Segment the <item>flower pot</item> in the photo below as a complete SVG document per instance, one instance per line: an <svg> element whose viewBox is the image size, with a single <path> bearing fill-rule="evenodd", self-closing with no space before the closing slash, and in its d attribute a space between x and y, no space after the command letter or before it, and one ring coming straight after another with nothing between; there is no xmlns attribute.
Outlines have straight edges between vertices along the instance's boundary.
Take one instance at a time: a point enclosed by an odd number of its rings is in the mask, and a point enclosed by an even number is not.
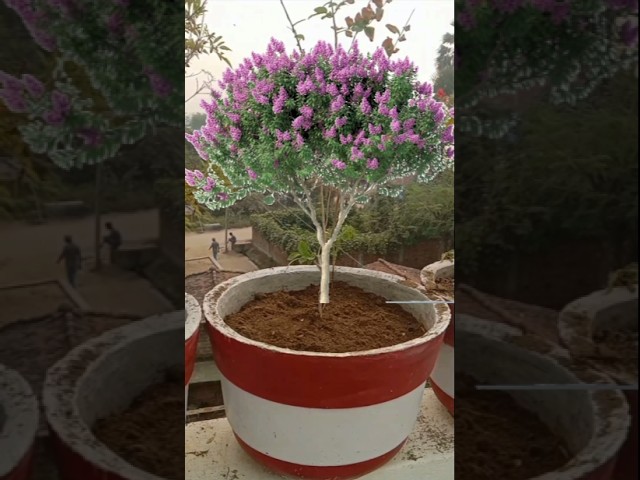
<svg viewBox="0 0 640 480"><path fill-rule="evenodd" d="M220 370L227 417L238 441L253 458L271 469L292 476L311 479L341 479L356 478L376 469L389 460L399 451L415 424L426 381L435 363L450 317L449 308L427 304L407 304L402 306L427 327L428 332L421 337L395 346L360 352L332 354L289 350L246 338L229 327L224 321L225 317L238 311L257 294L286 290L301 290L320 281L320 273L314 266L272 268L241 275L219 285L206 295L203 306L215 359ZM368 270L340 267L335 269L335 281L347 283L390 300L401 301L429 300L422 293L404 285L401 277Z"/></svg>
<svg viewBox="0 0 640 480"><path fill-rule="evenodd" d="M534 477L541 480L622 480L613 474L618 452L625 440L630 421L628 406L622 393L614 390L513 390L509 392L519 405L535 414L554 434L563 439L568 449L570 461L555 470ZM481 384L504 385L522 384L610 383L610 379L602 373L576 367L571 363L568 352L542 339L523 335L517 329L459 314L457 321L456 340L459 348L456 358L456 374L465 373L471 375ZM463 447L458 442L456 448Z"/></svg>
<svg viewBox="0 0 640 480"><path fill-rule="evenodd" d="M436 397L451 414L454 415L454 400L455 396L454 389L455 380L454 363L454 338L455 334L454 311L454 304L449 304L451 315L451 321L446 331L444 338L444 342L429 381ZM429 265L422 269L421 274L421 280L424 287L428 289L434 287L438 279L445 278L453 278L454 270L454 262L447 260L443 260ZM445 299L453 302L453 297Z"/></svg>
<svg viewBox="0 0 640 480"><path fill-rule="evenodd" d="M145 319L110 331L75 348L66 356L48 370L43 389L43 401L46 415L62 480L84 480L100 478L106 480L161 480L161 478L133 466L97 439L90 428L97 420L124 409L148 387L162 381L166 371L183 362L183 345L177 341L184 328L184 310Z"/></svg>
<svg viewBox="0 0 640 480"><path fill-rule="evenodd" d="M184 379L185 385L185 419L188 400L188 390L190 381L195 367L200 328L200 323L202 319L202 313L201 308L196 299L185 292L185 343L184 347L185 359L185 375Z"/></svg>
<svg viewBox="0 0 640 480"><path fill-rule="evenodd" d="M614 288L610 291L601 290L571 302L561 312L559 322L560 339L573 356L577 358L593 351L595 347L592 336L602 329L619 330L638 330L638 290L636 285L633 292L625 287ZM619 455L615 478L626 479L638 478L638 461L637 457L638 439L638 390L625 391L631 414L631 427L628 438ZM598 362L595 358L591 358L591 364L596 363L598 369L604 372L620 385L638 385L637 371L625 371L615 369L603 362Z"/></svg>
<svg viewBox="0 0 640 480"><path fill-rule="evenodd" d="M454 347L455 328L454 305L449 303L451 315L451 321L445 333L442 347L440 351L432 373L429 380L436 397L449 412L450 414L454 415L455 383L454 358L455 360Z"/></svg>
<svg viewBox="0 0 640 480"><path fill-rule="evenodd" d="M0 365L0 480L27 480L31 475L35 438L39 420L39 411L37 399L28 383L16 372Z"/></svg>

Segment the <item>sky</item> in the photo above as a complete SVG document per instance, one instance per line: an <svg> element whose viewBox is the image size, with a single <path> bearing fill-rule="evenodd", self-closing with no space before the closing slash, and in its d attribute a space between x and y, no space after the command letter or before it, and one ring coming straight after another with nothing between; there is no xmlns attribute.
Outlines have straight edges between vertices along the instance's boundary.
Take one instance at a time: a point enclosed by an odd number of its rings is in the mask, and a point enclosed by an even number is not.
<svg viewBox="0 0 640 480"><path fill-rule="evenodd" d="M236 66L254 51L265 52L271 36L285 42L288 52L297 47L279 0L208 0L208 10L205 20L210 30L223 37L225 44L233 50L226 53L232 65ZM435 62L443 34L453 31L452 23L454 16L454 0L395 0L385 8L384 17L380 23L374 22L376 28L374 42L370 42L362 33L357 37L361 51L373 52L387 36L395 37L383 26L389 23L402 28L413 11L410 23L411 29L406 35L407 40L398 44L400 50L393 58L409 57L418 68L420 81L431 80L435 72ZM330 20L317 17L296 26L298 32L306 37L302 47L308 49L321 39L333 43L333 33ZM202 55L194 61L186 75L196 74L204 70L210 72L218 80L228 66L214 55ZM284 0L293 23L314 13L313 9L323 4L325 0ZM355 4L343 7L339 24L344 24L344 16L354 16L367 3L363 0L356 0ZM202 75L185 79L185 98L192 96L197 87L197 79L202 80ZM186 114L201 112L199 104L203 96L197 96L185 104ZM350 40L341 34L341 43L348 47Z"/></svg>

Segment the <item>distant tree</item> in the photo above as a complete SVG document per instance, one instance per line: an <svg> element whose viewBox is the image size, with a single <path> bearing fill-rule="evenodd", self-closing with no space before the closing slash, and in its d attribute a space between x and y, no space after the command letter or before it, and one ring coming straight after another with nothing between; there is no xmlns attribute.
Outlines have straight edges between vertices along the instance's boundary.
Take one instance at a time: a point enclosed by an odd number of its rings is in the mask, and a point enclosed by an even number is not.
<svg viewBox="0 0 640 480"><path fill-rule="evenodd" d="M186 126L191 131L195 130L199 130L205 125L206 121L206 113L197 112L188 116L188 122Z"/></svg>
<svg viewBox="0 0 640 480"><path fill-rule="evenodd" d="M454 32L447 32L443 37L441 46L439 47L438 54L436 61L436 73L433 78L434 84L434 89L437 91L441 89L449 96L454 94Z"/></svg>

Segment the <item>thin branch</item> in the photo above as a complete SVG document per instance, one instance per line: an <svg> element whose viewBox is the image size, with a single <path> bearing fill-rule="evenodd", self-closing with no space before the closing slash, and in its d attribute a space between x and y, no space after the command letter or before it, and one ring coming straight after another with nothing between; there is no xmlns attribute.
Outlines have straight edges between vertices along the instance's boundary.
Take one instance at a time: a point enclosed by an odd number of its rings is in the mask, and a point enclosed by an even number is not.
<svg viewBox="0 0 640 480"><path fill-rule="evenodd" d="M336 52L338 48L338 30L336 22L336 14L335 5L332 1L330 4L332 16L332 20L334 33L334 48Z"/></svg>
<svg viewBox="0 0 640 480"><path fill-rule="evenodd" d="M295 25L292 21L289 14L287 9L284 3L284 0L280 0L280 2L285 13L287 19L290 25L290 28L295 37L296 42L299 49L302 54L304 54L305 53L300 42L299 35L296 30Z"/></svg>
<svg viewBox="0 0 640 480"><path fill-rule="evenodd" d="M397 45L400 40L404 35L407 27L415 11L415 9L413 9L401 31L393 46L395 51L396 44Z"/></svg>

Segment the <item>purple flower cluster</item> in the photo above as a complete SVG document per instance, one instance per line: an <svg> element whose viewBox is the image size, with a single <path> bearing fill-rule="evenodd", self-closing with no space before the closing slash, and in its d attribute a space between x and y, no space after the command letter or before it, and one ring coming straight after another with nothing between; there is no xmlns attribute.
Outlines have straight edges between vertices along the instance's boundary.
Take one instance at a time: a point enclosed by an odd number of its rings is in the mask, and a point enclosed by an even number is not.
<svg viewBox="0 0 640 480"><path fill-rule="evenodd" d="M301 159L311 153L317 158L330 158L331 170L355 169L368 175L378 175L392 167L400 151L419 162L431 157L417 152L428 147L444 156L446 147L453 141L452 131L446 130L447 108L434 99L432 84L415 81L415 68L409 60L390 60L382 48L369 57L362 54L356 45L348 52L341 47L336 50L327 42L319 42L309 53L286 53L283 43L273 39L264 54L254 53L236 68L227 70L218 84L222 90L214 93L202 106L207 115L205 126L198 131L186 136L202 157L214 162L225 171L229 158L228 151L235 155L233 162L242 162L242 152L255 148L267 154L246 159L244 170L250 179L269 178L263 175L264 169L292 169L293 161L282 164L278 153L285 148L288 155L304 149L306 153ZM230 173L240 183L247 185L245 176L235 170ZM411 97L395 94L394 88L412 89Z"/></svg>
<svg viewBox="0 0 640 480"><path fill-rule="evenodd" d="M32 0L5 0L6 5L11 8L19 15L30 34L36 43L45 50L51 52L55 51L57 47L57 40L46 27L47 22L47 18L42 8L38 8ZM58 0L58 7L63 8L71 3Z"/></svg>

